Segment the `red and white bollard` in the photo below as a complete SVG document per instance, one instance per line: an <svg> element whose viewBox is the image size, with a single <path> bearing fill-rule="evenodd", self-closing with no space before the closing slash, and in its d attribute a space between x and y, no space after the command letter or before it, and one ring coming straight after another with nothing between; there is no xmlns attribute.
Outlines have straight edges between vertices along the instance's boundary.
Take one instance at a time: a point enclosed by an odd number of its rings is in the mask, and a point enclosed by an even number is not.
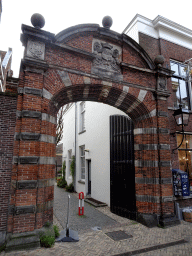
<svg viewBox="0 0 192 256"><path fill-rule="evenodd" d="M81 192L79 194L79 216L82 215L84 215L84 194L85 193Z"/></svg>

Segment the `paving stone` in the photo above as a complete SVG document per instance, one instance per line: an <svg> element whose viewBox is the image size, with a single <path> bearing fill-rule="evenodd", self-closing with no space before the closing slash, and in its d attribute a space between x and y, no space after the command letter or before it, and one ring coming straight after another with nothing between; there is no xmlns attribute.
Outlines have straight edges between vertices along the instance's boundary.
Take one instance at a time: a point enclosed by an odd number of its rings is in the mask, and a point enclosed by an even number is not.
<svg viewBox="0 0 192 256"><path fill-rule="evenodd" d="M85 205L85 210L86 218L78 217L77 213L78 209L78 194L71 194L71 212L69 226L73 229L78 231L79 237L79 242L73 243L55 243L54 247L49 249L41 248L34 250L13 252L7 253L2 252L0 256L51 256L55 255L60 256L91 256L95 255L100 256L113 256L121 254L124 255L136 255L134 252L138 250L169 243L179 241L183 239L187 240L188 242L184 244L180 244L138 254L137 255L148 256L174 256L179 255L192 256L192 223L182 221L180 225L163 229L156 227L152 228L148 228L140 224L118 216L110 212L109 207L99 208L96 209L89 205ZM55 188L54 211L54 224L58 225L60 230L64 229L67 213L67 194L63 189ZM122 231L134 237L118 241L114 241L105 234L106 232ZM90 227L100 226L102 231L93 231Z"/></svg>

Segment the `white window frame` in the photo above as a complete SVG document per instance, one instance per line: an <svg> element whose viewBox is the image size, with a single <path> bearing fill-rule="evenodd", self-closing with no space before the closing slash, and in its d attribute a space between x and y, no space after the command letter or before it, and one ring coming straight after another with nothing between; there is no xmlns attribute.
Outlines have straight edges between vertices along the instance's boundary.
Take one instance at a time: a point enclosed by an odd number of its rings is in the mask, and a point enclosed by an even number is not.
<svg viewBox="0 0 192 256"><path fill-rule="evenodd" d="M178 74L173 74L172 79L172 81L178 80L177 81L179 85L177 92L179 93L180 99L180 103L183 104L184 106L185 102L182 103L181 95L180 88L180 86L181 82L185 82L185 85L187 97L187 105L188 107L183 106L183 108L191 110L192 108L191 90L191 84L187 79L187 72L182 72L180 67L184 67L183 68L187 67L186 64L180 63L182 62L176 61L171 59L170 62L170 66L171 68L173 64L178 65L179 69L178 70ZM179 107L179 101L177 104L175 101L174 106L175 107Z"/></svg>
<svg viewBox="0 0 192 256"><path fill-rule="evenodd" d="M72 177L70 168L72 160L72 149L68 150L68 178L71 178Z"/></svg>
<svg viewBox="0 0 192 256"><path fill-rule="evenodd" d="M84 101L80 103L80 132L86 131L85 130L85 102Z"/></svg>
<svg viewBox="0 0 192 256"><path fill-rule="evenodd" d="M80 162L80 180L86 181L85 180L85 145L83 145L79 147L80 151L80 160L79 158ZM84 165L82 164L84 161Z"/></svg>

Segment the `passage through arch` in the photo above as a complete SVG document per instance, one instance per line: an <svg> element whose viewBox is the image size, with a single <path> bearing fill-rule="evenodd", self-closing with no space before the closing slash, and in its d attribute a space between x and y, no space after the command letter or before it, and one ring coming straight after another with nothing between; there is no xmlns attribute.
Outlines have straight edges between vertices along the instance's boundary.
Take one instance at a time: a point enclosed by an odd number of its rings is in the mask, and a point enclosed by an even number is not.
<svg viewBox="0 0 192 256"><path fill-rule="evenodd" d="M25 54L21 64L20 80L18 88L17 117L14 147L14 158L12 174L12 184L17 184L11 195L10 206L9 223L8 232L20 232L33 231L42 227L47 220L52 221L53 215L53 189L55 169L55 154L56 114L62 105L78 101L92 101L101 102L115 107L125 112L134 121L134 146L136 219L149 226L157 225L157 219L165 215L174 213L173 201L170 199L172 195L172 182L165 183L161 181L171 179L170 164L170 150L167 108L166 99L169 95L166 86L161 87L162 81L164 85L170 75L170 71L154 64L148 55L134 40L123 34L119 34L94 24L76 26L63 31L56 35L24 25L22 27L22 41L25 47ZM29 197L26 201L26 189ZM167 187L168 195L163 189ZM23 219L23 214L29 218ZM22 225L17 224L22 221Z"/></svg>

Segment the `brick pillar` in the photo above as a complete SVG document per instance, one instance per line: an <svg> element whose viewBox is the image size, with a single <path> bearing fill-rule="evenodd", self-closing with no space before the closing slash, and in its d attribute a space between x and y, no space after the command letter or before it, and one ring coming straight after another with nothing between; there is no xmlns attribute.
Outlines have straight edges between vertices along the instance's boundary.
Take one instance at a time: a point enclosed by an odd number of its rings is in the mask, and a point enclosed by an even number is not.
<svg viewBox="0 0 192 256"><path fill-rule="evenodd" d="M156 99L156 108L146 116L140 117L141 121L135 123L134 135L135 151L135 173L136 195L136 204L138 215L138 220L149 226L155 226L159 222L162 226L173 224L175 224L177 221L174 215L174 208L172 182L171 162L170 143L170 134L168 118L168 114L167 97L169 96L165 86L164 90L160 89L158 87L154 95ZM164 79L166 85L166 78L162 77L157 79L157 84Z"/></svg>
<svg viewBox="0 0 192 256"><path fill-rule="evenodd" d="M163 74L166 70L160 67L157 67L157 89L155 93L157 114L156 112L157 119L158 141L158 154L159 168L160 200L160 216L159 221L160 225L164 226L178 224L179 222L174 213L173 189L172 180L171 159L170 136L168 109L167 97L169 96L167 90L167 79ZM169 76L172 74L170 72Z"/></svg>
<svg viewBox="0 0 192 256"><path fill-rule="evenodd" d="M15 138L14 170L12 182L15 181L14 205L13 232L21 232L32 231L36 228L41 228L47 220L52 222L53 214L53 203L55 159L55 140L56 118L48 114L43 112L43 97L42 93L43 89L43 75L30 72L24 72L24 87L19 87L18 89L20 94L18 104L18 115Z"/></svg>
<svg viewBox="0 0 192 256"><path fill-rule="evenodd" d="M24 59L22 61L20 75L20 81L18 89L17 114L14 148L14 156L13 160L11 196L9 211L9 219L8 232L13 234L29 232L34 232L42 227L46 221L53 222L53 205L54 187L55 165L55 154L56 118L48 112L49 101L51 97L49 93L44 87L44 72L47 70L48 66L44 60L45 42L45 36L49 37L49 33L26 26L24 26L22 40L26 47ZM32 41L28 36L29 32L35 34ZM39 244L39 240L34 237L33 243ZM39 55L35 55L40 48ZM41 39L42 33L44 42Z"/></svg>
<svg viewBox="0 0 192 256"><path fill-rule="evenodd" d="M158 137L158 142L159 148L158 152L159 162L159 172L160 194L160 224L164 226L173 224L178 222L174 214L173 188L172 181L171 158L170 139L170 135L168 115L168 111L167 100L163 97L162 96L157 94L157 115Z"/></svg>
<svg viewBox="0 0 192 256"><path fill-rule="evenodd" d="M8 218L9 194L11 178L12 161L13 153L13 145L15 129L16 115L17 95L9 92L4 93L0 91L0 189L1 193L0 198L0 248L4 243L6 238L7 224Z"/></svg>
<svg viewBox="0 0 192 256"><path fill-rule="evenodd" d="M158 150L158 132L156 118L156 110L150 113L151 118L144 119L143 121L135 124L134 135L135 162L135 182L136 198L137 216L137 220L145 225L150 227L157 226L158 220L158 215L160 215L160 192L159 173Z"/></svg>

